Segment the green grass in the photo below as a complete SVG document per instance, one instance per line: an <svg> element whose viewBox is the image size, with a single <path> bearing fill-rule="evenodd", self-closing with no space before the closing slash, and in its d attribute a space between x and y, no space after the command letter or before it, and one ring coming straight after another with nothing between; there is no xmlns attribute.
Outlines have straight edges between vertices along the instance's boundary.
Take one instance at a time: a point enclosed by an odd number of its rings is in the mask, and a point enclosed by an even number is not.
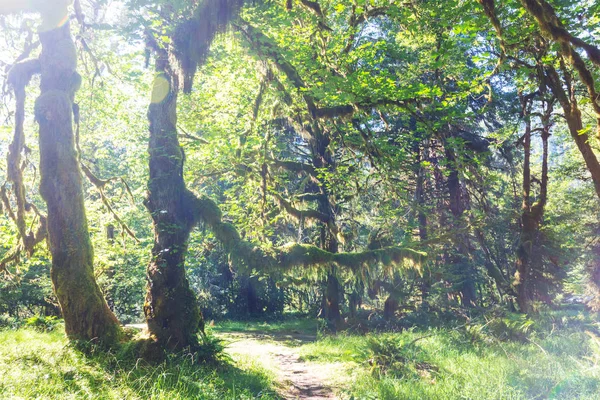
<svg viewBox="0 0 600 400"><path fill-rule="evenodd" d="M272 323L260 322L222 322L213 329L218 332L249 332L275 334L291 333L318 335L318 341L297 346L300 356L309 362L340 362L349 375L344 392L347 399L401 400L406 399L591 399L600 399L600 340L598 336L599 325L590 315L579 312L555 312L530 320L523 316L511 314L487 318L456 327L408 330L400 333L373 333L365 335L340 334L336 336L323 335L316 320L298 319ZM16 330L0 330L0 399L276 399L274 374L260 365L259 360L240 358L228 365L218 367L197 365L188 357L170 357L165 363L155 366L102 353L86 356L70 347L59 325L55 331L44 333L28 328Z"/></svg>
<svg viewBox="0 0 600 400"><path fill-rule="evenodd" d="M398 333L369 334L365 336L343 335L323 338L316 342L302 346L299 351L303 359L319 362L345 362L353 374L352 385L346 392L355 399L482 399L600 399L600 341L596 336L588 334L579 326L573 329L558 329L548 332L530 332L523 341L500 340L486 328L490 325L481 324L468 328L455 329L415 330Z"/></svg>
<svg viewBox="0 0 600 400"><path fill-rule="evenodd" d="M167 400L188 399L278 399L272 390L273 376L257 364L249 363L217 367L200 365L185 357L173 357L159 365L152 366L140 361L130 360L119 360L113 355L103 353L90 356L85 356L68 345L60 326L55 332L43 333L31 329L9 330L0 331L0 399L163 399Z"/></svg>

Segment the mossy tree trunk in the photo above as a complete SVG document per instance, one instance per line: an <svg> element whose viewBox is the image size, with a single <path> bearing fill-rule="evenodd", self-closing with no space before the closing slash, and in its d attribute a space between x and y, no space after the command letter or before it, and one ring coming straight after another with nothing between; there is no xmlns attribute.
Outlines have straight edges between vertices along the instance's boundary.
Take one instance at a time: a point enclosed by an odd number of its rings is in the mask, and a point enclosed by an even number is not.
<svg viewBox="0 0 600 400"><path fill-rule="evenodd" d="M341 312L340 308L341 298L341 288L338 280L335 274L335 268L332 267L332 271L328 274L326 286L325 301L324 305L326 308L324 315L331 326L336 327L341 323Z"/></svg>
<svg viewBox="0 0 600 400"><path fill-rule="evenodd" d="M198 346L198 333L202 318L196 297L190 287L185 272L185 259L189 235L196 221L191 210L195 207L188 203L194 196L186 189L183 177L184 154L177 137L177 101L178 79L170 68L167 51L158 51L156 58L156 75L152 96L152 101L148 111L150 137L149 148L150 162L150 176L148 186L148 194L145 204L153 219L155 236L152 257L147 269L148 286L144 310L150 333L155 336L164 347L175 350L189 347L193 349Z"/></svg>
<svg viewBox="0 0 600 400"><path fill-rule="evenodd" d="M321 191L318 202L318 211L327 217L327 222L321 225L320 244L321 248L331 253L339 253L339 242L337 238L337 227L335 219L335 206L333 202L333 198L327 187L326 182L320 182L319 189ZM325 298L323 314L326 318L331 327L337 328L341 324L342 318L341 309L340 305L342 301L342 288L338 280L335 267L331 266L328 270L325 291ZM313 121L312 126L309 131L311 134L309 142L311 150L313 166L317 169L326 169L330 171L335 171L335 161L329 148L330 140L327 134L319 125L316 121Z"/></svg>
<svg viewBox="0 0 600 400"><path fill-rule="evenodd" d="M73 114L74 95L80 84L81 78L76 71L76 49L70 33L70 27L68 22L61 27L40 33L42 52L40 56L41 76L41 94L35 105L36 118L39 125L41 193L48 206L48 233L52 262L51 277L65 323L66 333L70 338L89 341L95 340L108 344L117 342L120 332L120 325L108 306L95 280L93 266L93 252L84 205L82 178L74 143Z"/></svg>
<svg viewBox="0 0 600 400"><path fill-rule="evenodd" d="M521 311L527 313L532 312L532 303L536 298L536 288L542 287L541 282L543 278L542 268L541 237L540 227L543 221L545 207L547 200L548 174L548 160L549 154L548 141L550 136L551 116L554 109L554 99L544 102L544 111L542 115L542 126L541 133L543 153L542 158L542 172L538 200L533 204L532 199L531 152L532 133L531 110L533 99L526 100L522 97L521 101L525 118L525 133L523 138L524 156L523 179L522 187L523 191L521 223L521 236L517 255L515 284L517 293L517 302ZM537 295L538 298L546 297Z"/></svg>

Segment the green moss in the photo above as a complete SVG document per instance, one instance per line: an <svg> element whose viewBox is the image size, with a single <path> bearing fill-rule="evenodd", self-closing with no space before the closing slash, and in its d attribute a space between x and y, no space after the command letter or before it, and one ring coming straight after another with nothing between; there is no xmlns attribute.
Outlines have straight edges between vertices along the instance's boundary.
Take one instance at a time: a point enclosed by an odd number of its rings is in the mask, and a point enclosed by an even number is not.
<svg viewBox="0 0 600 400"><path fill-rule="evenodd" d="M68 96L65 92L57 90L51 90L45 93L44 93L37 98L35 104L35 112L36 120L41 123L45 121L68 121L71 117L72 103Z"/></svg>
<svg viewBox="0 0 600 400"><path fill-rule="evenodd" d="M231 252L238 245L241 240L241 238L237 230L233 224L229 223L220 223L213 226L213 231L218 240L220 240L223 245L227 251Z"/></svg>
<svg viewBox="0 0 600 400"><path fill-rule="evenodd" d="M179 63L179 73L183 91L187 93L191 92L194 77L198 67L205 61L211 44L216 36L226 30L230 22L237 14L243 2L238 0L204 0L191 18L179 24L172 35L173 51Z"/></svg>
<svg viewBox="0 0 600 400"><path fill-rule="evenodd" d="M201 218L204 222L210 226L215 226L221 222L222 217L222 213L218 205L212 200L205 196L201 196L197 201L198 212Z"/></svg>
<svg viewBox="0 0 600 400"><path fill-rule="evenodd" d="M334 254L321 249L315 246L299 244L290 244L278 249L277 262L283 268L290 268L296 266L313 266L325 264L334 261Z"/></svg>

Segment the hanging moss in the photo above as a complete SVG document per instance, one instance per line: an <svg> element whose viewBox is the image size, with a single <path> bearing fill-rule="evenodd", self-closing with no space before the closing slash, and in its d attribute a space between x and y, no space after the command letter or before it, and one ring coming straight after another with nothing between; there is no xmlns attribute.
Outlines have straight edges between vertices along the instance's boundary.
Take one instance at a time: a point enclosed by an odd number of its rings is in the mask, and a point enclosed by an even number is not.
<svg viewBox="0 0 600 400"><path fill-rule="evenodd" d="M214 38L220 33L225 32L231 20L237 15L243 4L242 0L204 0L191 18L178 25L172 35L173 43L173 52L179 64L179 73L182 88L185 94L191 91L194 77L198 68L205 60Z"/></svg>
<svg viewBox="0 0 600 400"><path fill-rule="evenodd" d="M284 210L291 217L295 220L299 222L304 220L307 221L320 221L327 224L330 220L329 216L316 210L308 209L302 210L295 208L292 204L276 193L272 193L273 197L277 200L280 208Z"/></svg>
<svg viewBox="0 0 600 400"><path fill-rule="evenodd" d="M207 197L203 196L195 199L193 212L199 222L204 223L221 243L233 262L240 263L257 270L287 270L299 267L324 267L334 264L344 269L359 273L365 268L376 265L419 268L426 259L426 253L406 248L394 246L385 247L380 249L354 253L332 253L315 246L295 243L280 247L271 252L267 252L243 240L233 224L221 221L222 215L221 210L215 202Z"/></svg>

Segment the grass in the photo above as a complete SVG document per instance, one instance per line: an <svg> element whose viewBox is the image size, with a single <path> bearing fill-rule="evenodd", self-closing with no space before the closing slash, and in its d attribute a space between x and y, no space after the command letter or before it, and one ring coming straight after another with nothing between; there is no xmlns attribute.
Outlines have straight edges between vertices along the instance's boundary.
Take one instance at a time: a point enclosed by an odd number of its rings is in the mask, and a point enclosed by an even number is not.
<svg viewBox="0 0 600 400"><path fill-rule="evenodd" d="M59 326L56 331L43 333L31 329L9 330L0 331L0 399L157 399L173 400L184 399L278 399L272 388L273 376L258 364L249 361L232 366L202 366L185 357L174 356L160 365L152 366L136 360L118 360L114 355L104 354L85 356L69 346Z"/></svg>
<svg viewBox="0 0 600 400"><path fill-rule="evenodd" d="M304 360L319 363L340 363L350 376L344 394L347 399L401 400L406 399L600 399L600 339L598 335L599 324L589 314L574 311L549 313L531 320L523 316L507 314L481 319L461 326L411 329L399 333L341 334L334 336L323 335L316 320L292 319L272 323L260 322L222 322L212 329L217 332L249 332L275 334L294 333L312 335L319 333L317 341L297 346L296 350ZM42 333L30 328L14 330L0 330L0 399L277 399L275 373L252 357L238 357L232 364L218 367L200 365L185 357L171 357L164 363L154 366L104 353L87 357L69 346L59 325L55 331Z"/></svg>
<svg viewBox="0 0 600 400"><path fill-rule="evenodd" d="M352 387L347 390L349 397L356 399L482 399L600 399L600 341L596 335L586 330L585 324L577 324L573 327L553 325L552 330L546 330L543 320L534 324L540 331L523 332L522 340L500 340L493 330L487 330L492 321L458 329L442 328L427 330L410 330L399 333L368 334L364 336L346 335L327 337L300 348L301 358L318 362L342 362L347 364L354 375ZM511 329L505 327L501 334ZM527 324L523 324L527 329L531 327Z"/></svg>

